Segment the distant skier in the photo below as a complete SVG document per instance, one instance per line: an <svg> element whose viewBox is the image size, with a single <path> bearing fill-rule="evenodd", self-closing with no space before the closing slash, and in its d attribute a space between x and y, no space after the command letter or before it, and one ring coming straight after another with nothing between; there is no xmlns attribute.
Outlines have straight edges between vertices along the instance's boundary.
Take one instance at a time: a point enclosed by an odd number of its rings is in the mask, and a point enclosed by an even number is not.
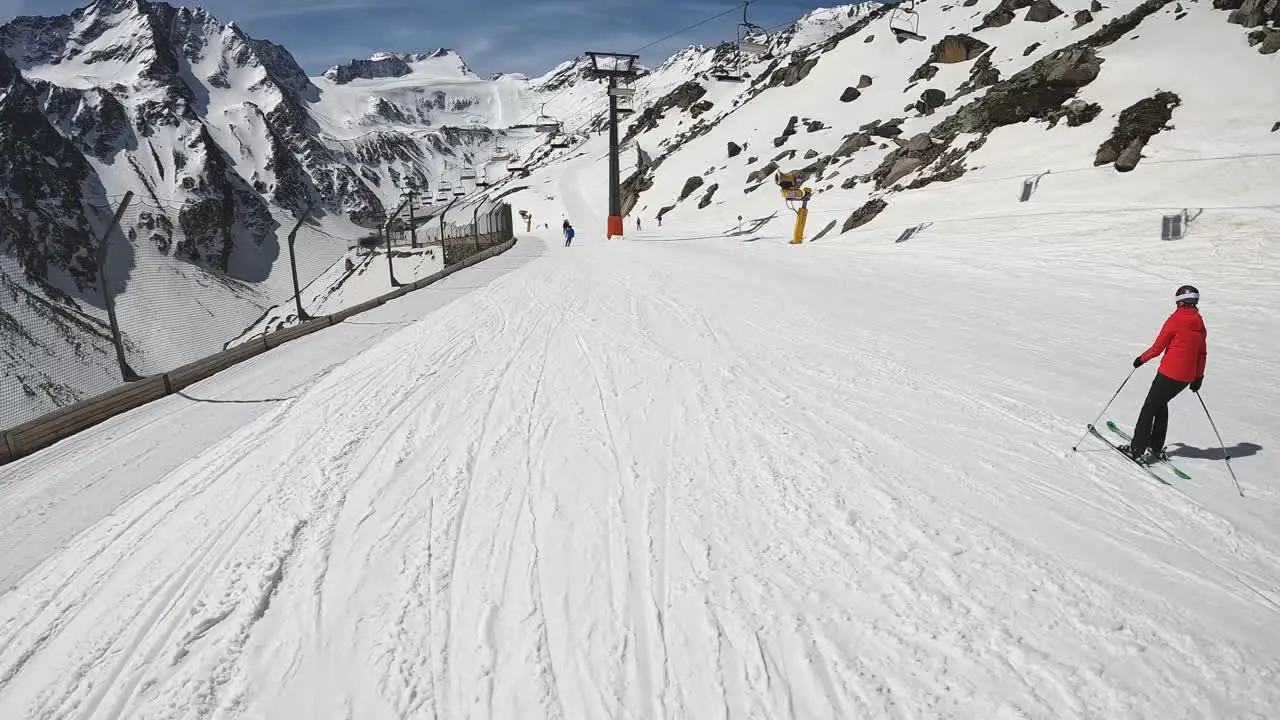
<svg viewBox="0 0 1280 720"><path fill-rule="evenodd" d="M567 219L563 224L563 231L565 239L565 248L570 246L575 235L575 231Z"/></svg>
<svg viewBox="0 0 1280 720"><path fill-rule="evenodd" d="M1184 285L1175 294L1177 309L1165 322L1154 344L1132 362L1135 369L1163 353L1162 361L1140 412L1131 443L1120 448L1137 462L1146 463L1167 459L1164 448L1168 424L1168 403L1187 387L1198 394L1203 382L1207 359L1206 329L1198 308L1199 292L1194 286Z"/></svg>
<svg viewBox="0 0 1280 720"><path fill-rule="evenodd" d="M637 231L641 231L641 218L637 215L636 222L636 227Z"/></svg>

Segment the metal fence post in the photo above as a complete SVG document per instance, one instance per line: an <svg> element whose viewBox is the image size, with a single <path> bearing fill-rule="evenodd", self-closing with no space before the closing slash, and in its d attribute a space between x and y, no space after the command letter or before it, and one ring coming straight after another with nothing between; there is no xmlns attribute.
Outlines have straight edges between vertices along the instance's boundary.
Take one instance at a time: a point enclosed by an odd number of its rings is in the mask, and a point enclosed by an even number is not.
<svg viewBox="0 0 1280 720"><path fill-rule="evenodd" d="M403 207L403 203L389 218L384 227L384 231L386 238L386 245L390 283L392 287L400 287L403 285L395 278L392 253L391 226Z"/></svg>
<svg viewBox="0 0 1280 720"><path fill-rule="evenodd" d="M411 242L411 248L418 249L416 217L415 216L415 205L416 193L410 191L408 196L409 208L409 215Z"/></svg>
<svg viewBox="0 0 1280 720"><path fill-rule="evenodd" d="M143 379L128 364L125 354L122 336L115 307L115 302L107 269L107 258L109 245L113 232L118 229L120 220L134 198L133 191L128 191L122 200L100 242L96 259L113 342L121 375L125 382L131 382Z"/></svg>
<svg viewBox="0 0 1280 720"><path fill-rule="evenodd" d="M296 237L301 227L311 216L312 209L310 205L301 215L288 237L288 245L294 291L295 306L299 322L307 321L313 319L305 311L301 302L301 290L299 282L295 248Z"/></svg>
<svg viewBox="0 0 1280 720"><path fill-rule="evenodd" d="M441 243L441 250L443 258L443 265L448 266L451 260L445 251L446 235L446 218L448 210L456 200L454 200L441 211L439 224Z"/></svg>

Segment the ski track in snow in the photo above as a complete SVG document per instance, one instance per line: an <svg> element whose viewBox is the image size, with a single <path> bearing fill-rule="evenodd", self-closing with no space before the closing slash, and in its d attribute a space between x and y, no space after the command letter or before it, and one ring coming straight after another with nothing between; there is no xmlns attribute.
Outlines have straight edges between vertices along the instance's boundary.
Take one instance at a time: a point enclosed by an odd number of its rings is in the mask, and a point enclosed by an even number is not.
<svg viewBox="0 0 1280 720"><path fill-rule="evenodd" d="M1263 90L1218 96L1219 84L1182 87L1195 58L1178 50L1190 26L1168 17L1105 51L1109 67L1085 93L1113 113L1135 100L1131 79L1184 92L1187 104L1135 174L1073 170L1111 127L1110 121L1052 134L1030 123L1000 130L963 181L899 194L873 226L794 249L782 243L789 215L746 242L722 236L739 213L768 214L779 206L726 184L704 215L687 200L666 216L666 226L603 242L602 137L536 171L513 201L552 229L523 238L511 252L331 329L277 349L191 389L111 421L0 471L0 718L137 718L1267 718L1280 706L1280 507L1268 440L1280 436L1272 372L1280 287L1274 282L1268 160L1191 167L1156 163L1262 146L1241 121L1217 127L1226 98L1267 106ZM1265 446L1235 462L1248 498L1238 498L1221 462L1178 458L1195 479L1164 488L1089 442L1068 450L1164 318L1154 298L1193 274L1205 291L1211 365L1205 391L1231 441ZM815 106L802 86L780 88L668 159L638 212L648 219L733 138L754 144L731 168L740 176L783 105ZM851 42L813 69L812 85L842 82L851 66L877 76L857 112L895 114L902 101L889 76L913 48ZM1216 205L1237 210L1209 214L1178 244L1148 242L1162 207ZM1216 440L1189 394L1173 403L1170 439L1209 449ZM1052 161L1054 171L1032 205L1011 209L1018 179ZM990 35L1019 64L1037 26L1019 22ZM1132 381L1108 415L1131 423L1151 368ZM851 196L821 195L810 228L848 215ZM512 84L498 86L496 114L513 120L527 105ZM382 287L376 267L332 300L344 304ZM641 139L650 150L681 129L675 112ZM1201 39L1239 44L1239 32L1217 17ZM559 213L579 228L573 249L561 249ZM891 242L904 226L938 221L905 245ZM812 117L848 119L835 94ZM715 85L707 97L723 103L741 90ZM1204 58L1238 62L1225 44ZM937 117L908 120L909 138ZM944 66L935 85L968 71Z"/></svg>
<svg viewBox="0 0 1280 720"><path fill-rule="evenodd" d="M952 373L882 330L911 316L887 311L920 291L908 265L848 276L787 257L785 246L698 241L663 243L616 241L547 255L403 329L321 376L295 399L248 423L135 496L53 555L0 599L0 704L22 717L708 717L1261 717L1275 704L1279 554L1274 529L1231 517L1227 491L1206 494L1212 465L1188 462L1198 481L1181 490L1159 489L1106 456L1063 453L1078 419L1061 417L1015 373L994 392L983 374ZM943 309L920 315L918 332L949 324L997 338L1002 329ZM841 320L871 294L885 311L860 323ZM778 266L805 276L803 285L777 280ZM975 271L950 267L957 288ZM952 363L968 362L968 346L953 348ZM1249 487L1259 503L1275 503L1261 488Z"/></svg>

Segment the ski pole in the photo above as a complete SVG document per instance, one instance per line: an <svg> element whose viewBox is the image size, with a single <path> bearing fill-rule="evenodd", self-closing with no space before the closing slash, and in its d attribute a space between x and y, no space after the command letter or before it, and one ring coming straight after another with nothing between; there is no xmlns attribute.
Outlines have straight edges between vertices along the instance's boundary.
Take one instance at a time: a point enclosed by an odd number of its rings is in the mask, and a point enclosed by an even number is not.
<svg viewBox="0 0 1280 720"><path fill-rule="evenodd" d="M1236 476L1230 464L1230 457L1222 438L1204 401L1201 395L1197 391L1196 395L1200 402L1212 426L1222 448L1228 469L1241 497L1245 497Z"/></svg>
<svg viewBox="0 0 1280 720"><path fill-rule="evenodd" d="M1095 426L1113 403L1128 382L1136 372L1136 366L1125 379L1095 420L1089 427ZM1073 452L1077 451L1078 446L1088 436L1089 432L1087 429L1085 433L1072 448Z"/></svg>

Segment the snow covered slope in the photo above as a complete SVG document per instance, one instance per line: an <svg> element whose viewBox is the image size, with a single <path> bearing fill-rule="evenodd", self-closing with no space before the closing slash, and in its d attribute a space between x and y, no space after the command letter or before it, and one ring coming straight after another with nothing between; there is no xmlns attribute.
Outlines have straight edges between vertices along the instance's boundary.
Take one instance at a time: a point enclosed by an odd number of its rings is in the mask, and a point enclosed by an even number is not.
<svg viewBox="0 0 1280 720"><path fill-rule="evenodd" d="M1274 205L1265 182L1200 182L1206 173L1227 179L1241 168L1276 179L1280 87L1263 79L1276 74L1277 56L1258 53L1224 12L1205 5L1155 2L1122 3L1089 13L1086 3L1062 5L1066 13L1042 23L1027 19L1036 8L1019 9L1010 24L974 30L1009 5L921 3L919 26L929 40L899 44L888 31L892 14L874 10L838 40L775 55L747 67L753 79L741 85L703 81L681 88L654 104L660 111L636 117L628 137L654 157L654 167L631 182L642 189L636 211L649 220L663 212L667 222L703 220L733 227L737 216L759 217L761 206L781 208L771 179L776 169L796 171L814 190L810 236L834 237L872 221L897 228L974 212L989 213L993 202L1016 201L1024 178L1050 171L1030 204L1009 203L1009 212L1043 212L1050 203L1074 204L1084 197L1110 197L1112 208L1146 212L1158 233L1160 213L1202 206ZM1079 12L1090 14L1092 21L1076 27ZM790 224L785 210L772 222Z"/></svg>
<svg viewBox="0 0 1280 720"><path fill-rule="evenodd" d="M1280 250L1269 239L1278 220L1275 60L1224 12L1202 3L1120 3L1076 28L1081 5L979 1L972 6L919 3L925 43L894 43L884 11L866 10L813 46L783 34L742 85L707 80L723 51L689 49L637 84L643 107L628 123L629 166L627 238L604 241L606 140L597 134L495 189L552 230L521 239L493 281L481 264L436 289L454 302L417 305L418 295L257 358L254 363L0 470L0 669L0 708L17 717L697 717L1268 718L1280 704L1280 480L1274 472L1280 390L1271 379L1280 330ZM1170 451L1193 479L1162 486L1093 441L1071 449L1171 309L1174 287L1199 285L1211 344L1204 398L1225 436L1244 495L1238 495L1200 404L1187 392L1171 404ZM801 172L815 192L806 245L789 246L792 218L772 185L770 164ZM1139 369L1106 415L1130 426L1153 370ZM1159 240L1163 213L1202 209L1180 241ZM574 248L562 249L554 231L563 216L579 227ZM380 68L365 87L389 87L397 70ZM1046 172L1027 202L1019 202L1024 179Z"/></svg>
<svg viewBox="0 0 1280 720"><path fill-rule="evenodd" d="M284 379L219 395L217 379L190 392L197 399L280 399L218 440L155 446L145 428L174 408L147 408L9 468L6 507L49 532L72 519L84 532L38 548L38 563L0 598L0 706L32 717L179 717L190 711L257 717L492 717L919 717L1140 718L1265 717L1280 701L1275 676L1280 669L1280 504L1269 441L1279 435L1276 388L1262 381L1280 326L1263 308L1280 301L1276 256L1215 229L1169 250L1117 256L1107 232L1063 231L1053 219L1020 218L896 246L888 237L790 247L776 233L726 240L715 225L665 225L622 240L555 248L474 293L370 343L358 336L338 350L324 332L261 360L296 364ZM1201 284L1213 343L1206 397L1219 414L1248 498L1238 498L1191 398L1175 400L1171 440L1194 480L1162 487L1099 446L1067 450L1168 310L1172 279L1190 276ZM108 441L116 459L147 447L148 462L170 468L144 488L128 466L99 478L100 493L129 483L135 493L110 510L46 489L80 481ZM564 196L591 199L600 183L571 169L561 178ZM1143 394L1135 381L1113 413L1128 422ZM1 523L0 546L30 547L14 524ZM1263 271L1244 285L1237 274L1244 259Z"/></svg>

